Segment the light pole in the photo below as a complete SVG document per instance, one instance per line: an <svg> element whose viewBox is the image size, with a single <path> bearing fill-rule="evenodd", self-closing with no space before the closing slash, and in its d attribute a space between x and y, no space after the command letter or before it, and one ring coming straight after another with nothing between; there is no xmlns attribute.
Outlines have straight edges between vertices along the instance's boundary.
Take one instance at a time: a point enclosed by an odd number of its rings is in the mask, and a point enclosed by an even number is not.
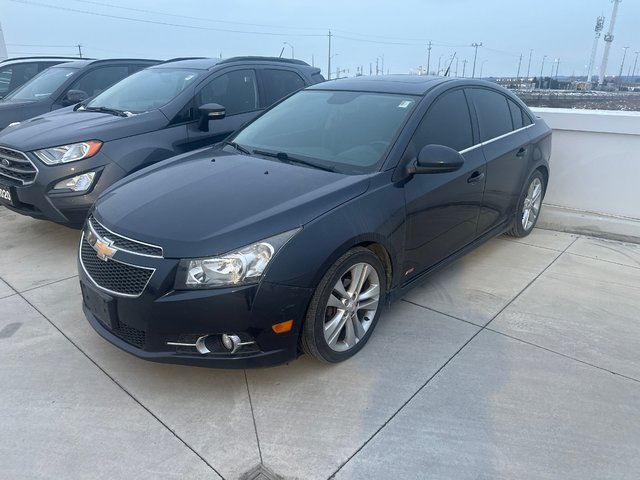
<svg viewBox="0 0 640 480"><path fill-rule="evenodd" d="M636 51L638 52L634 52L636 57L635 56L635 60L633 70L632 77L635 77L636 72L636 68L638 60L638 56L640 53L640 51Z"/></svg>
<svg viewBox="0 0 640 480"><path fill-rule="evenodd" d="M291 57L292 59L295 58L294 53L294 46L287 42L283 42L283 44L289 46L291 49Z"/></svg>
<svg viewBox="0 0 640 480"><path fill-rule="evenodd" d="M473 67L472 74L472 78L475 78L475 70L477 57L477 53L478 47L482 46L482 42L478 43L472 43L472 45L471 46L475 48L474 57Z"/></svg>
<svg viewBox="0 0 640 480"><path fill-rule="evenodd" d="M488 62L488 60L485 60L481 62L481 65L479 78L482 79L483 71L483 67L486 62Z"/></svg>
<svg viewBox="0 0 640 480"><path fill-rule="evenodd" d="M530 70L532 58L532 54L534 50L532 49L531 48L530 52L528 64L527 73L527 79L530 78Z"/></svg>
<svg viewBox="0 0 640 480"><path fill-rule="evenodd" d="M541 69L540 74L539 87L537 88L542 89L543 75L543 71L545 60L547 57L545 54L543 57Z"/></svg>
<svg viewBox="0 0 640 480"><path fill-rule="evenodd" d="M624 51L623 57L620 69L619 78L619 82L621 86L622 82L623 69L626 57L627 51L630 47L626 46L627 47L623 47Z"/></svg>
<svg viewBox="0 0 640 480"><path fill-rule="evenodd" d="M440 75L441 67L441 62L443 55L440 55L438 61L438 66L436 74L437 75L439 76Z"/></svg>

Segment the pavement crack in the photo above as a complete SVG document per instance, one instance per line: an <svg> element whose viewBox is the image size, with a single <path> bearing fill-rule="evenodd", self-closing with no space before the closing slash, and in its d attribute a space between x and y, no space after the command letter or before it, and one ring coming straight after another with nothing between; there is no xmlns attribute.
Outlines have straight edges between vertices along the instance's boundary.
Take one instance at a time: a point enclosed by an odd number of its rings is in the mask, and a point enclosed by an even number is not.
<svg viewBox="0 0 640 480"><path fill-rule="evenodd" d="M254 411L251 394L248 379L247 372L245 368L244 372L245 380L249 401L252 417L256 439L260 460L260 465L264 465L258 432L257 424Z"/></svg>

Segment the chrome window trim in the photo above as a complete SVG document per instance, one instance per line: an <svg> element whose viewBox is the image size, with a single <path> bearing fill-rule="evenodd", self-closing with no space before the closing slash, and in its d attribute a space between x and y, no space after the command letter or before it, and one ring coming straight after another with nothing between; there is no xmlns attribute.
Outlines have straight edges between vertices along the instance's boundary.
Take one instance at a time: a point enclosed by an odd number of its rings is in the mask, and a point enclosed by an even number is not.
<svg viewBox="0 0 640 480"><path fill-rule="evenodd" d="M22 183L22 186L27 186L33 184L36 180L39 174L39 170L35 163L32 161L26 153L0 144L0 148L14 152L20 155L26 159L32 166L36 170L33 180L28 182L24 182L23 180L12 177L9 175L5 175L11 178Z"/></svg>
<svg viewBox="0 0 640 480"><path fill-rule="evenodd" d="M164 252L161 246L151 244L130 238L118 233L114 232L103 225L95 218L92 214L87 223L91 226L91 227L97 235L93 226L90 222L95 221L101 227L108 232L116 236L135 243L154 248L159 249L162 255L154 255L144 254L119 247L115 247L118 251L122 251L134 255L152 258L164 258ZM115 239L109 239L115 242Z"/></svg>
<svg viewBox="0 0 640 480"><path fill-rule="evenodd" d="M506 137L510 135L524 130L534 126L536 124L531 124L520 128L506 133L483 142L478 143L474 145L458 152L461 154L463 154L468 152L479 147L484 146L488 144Z"/></svg>
<svg viewBox="0 0 640 480"><path fill-rule="evenodd" d="M112 261L135 268L151 271L152 272L139 295L134 295L116 292L98 285L86 269L82 259L82 248L84 240L84 230L81 235L80 244L78 250L78 258L84 272L94 286L101 290L114 296L126 298L139 298L143 294L147 287L156 270L155 268L145 267L128 263L111 258L107 261ZM103 238L98 236L99 238Z"/></svg>

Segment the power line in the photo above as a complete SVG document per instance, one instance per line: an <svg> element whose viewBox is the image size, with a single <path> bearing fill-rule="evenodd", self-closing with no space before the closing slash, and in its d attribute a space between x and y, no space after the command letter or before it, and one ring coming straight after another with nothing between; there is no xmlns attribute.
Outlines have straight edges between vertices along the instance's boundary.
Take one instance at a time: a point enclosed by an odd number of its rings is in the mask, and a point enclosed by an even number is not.
<svg viewBox="0 0 640 480"><path fill-rule="evenodd" d="M166 26L171 26L198 30L211 31L216 31L228 33L249 34L254 34L274 36L290 36L313 37L324 37L324 34L311 34L289 33L264 32L256 31L236 30L197 26L142 19L89 11L54 5L46 4L38 2L26 0L10 0L16 3L18 3L46 8L73 12L102 17L131 21L142 23Z"/></svg>

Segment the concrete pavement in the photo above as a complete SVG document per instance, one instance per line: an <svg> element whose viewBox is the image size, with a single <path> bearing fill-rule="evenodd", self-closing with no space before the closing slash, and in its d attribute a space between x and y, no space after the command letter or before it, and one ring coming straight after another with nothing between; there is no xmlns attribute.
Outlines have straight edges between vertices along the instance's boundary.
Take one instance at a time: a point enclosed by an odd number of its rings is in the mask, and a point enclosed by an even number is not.
<svg viewBox="0 0 640 480"><path fill-rule="evenodd" d="M0 466L2 479L78 478L105 479L223 478L378 479L402 478L457 479L573 479L596 478L638 479L640 462L640 246L538 229L525 239L496 238L429 279L386 311L367 347L349 362L327 367L304 356L287 366L260 370L230 371L152 364L127 355L100 338L84 319L74 263L79 232L16 215L0 207Z"/></svg>

